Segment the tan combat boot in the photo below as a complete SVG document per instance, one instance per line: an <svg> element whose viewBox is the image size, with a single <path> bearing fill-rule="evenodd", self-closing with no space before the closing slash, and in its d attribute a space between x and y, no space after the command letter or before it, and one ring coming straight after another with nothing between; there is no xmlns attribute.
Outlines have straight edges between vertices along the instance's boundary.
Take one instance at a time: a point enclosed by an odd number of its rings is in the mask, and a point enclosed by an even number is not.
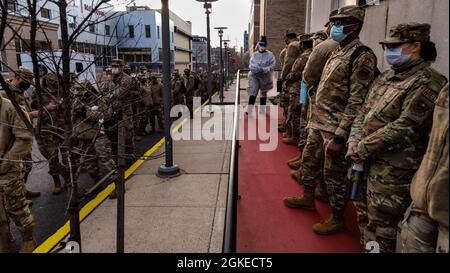
<svg viewBox="0 0 450 273"><path fill-rule="evenodd" d="M296 208L310 210L316 210L314 196L314 192L311 192L305 191L303 196L299 197L286 197L283 202L286 207L291 208Z"/></svg>
<svg viewBox="0 0 450 273"><path fill-rule="evenodd" d="M54 182L54 186L52 192L55 195L57 195L61 193L62 192L62 188L60 179L59 175L56 175L52 176Z"/></svg>
<svg viewBox="0 0 450 273"><path fill-rule="evenodd" d="M297 161L301 160L302 156L302 154L300 151L299 154L294 158L289 160L288 163Z"/></svg>
<svg viewBox="0 0 450 273"><path fill-rule="evenodd" d="M22 235L23 240L21 250L20 248L19 253L32 253L35 248L37 247L37 243L34 238L32 229L30 229L28 230L23 232Z"/></svg>
<svg viewBox="0 0 450 273"><path fill-rule="evenodd" d="M320 201L325 203L329 203L329 200L327 190L322 187L320 183L319 182L315 189L315 199L319 200Z"/></svg>
<svg viewBox="0 0 450 273"><path fill-rule="evenodd" d="M303 185L302 173L301 170L296 170L298 171L291 171L290 175L299 185Z"/></svg>
<svg viewBox="0 0 450 273"><path fill-rule="evenodd" d="M295 171L300 169L301 165L301 160L297 160L299 161L289 162L288 163L289 168Z"/></svg>
<svg viewBox="0 0 450 273"><path fill-rule="evenodd" d="M298 144L299 140L296 138L292 136L291 137L283 138L282 142L285 144L289 145L298 146Z"/></svg>
<svg viewBox="0 0 450 273"><path fill-rule="evenodd" d="M326 220L313 226L313 230L316 234L321 235L332 235L343 231L347 228L346 227L344 220L344 211L339 211L333 210L333 211L329 218Z"/></svg>

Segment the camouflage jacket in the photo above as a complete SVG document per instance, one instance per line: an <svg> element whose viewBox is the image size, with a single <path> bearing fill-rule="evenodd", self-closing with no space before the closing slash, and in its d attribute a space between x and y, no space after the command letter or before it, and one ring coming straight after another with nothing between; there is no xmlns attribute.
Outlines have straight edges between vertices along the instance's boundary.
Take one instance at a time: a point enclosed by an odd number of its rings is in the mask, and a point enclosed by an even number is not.
<svg viewBox="0 0 450 273"><path fill-rule="evenodd" d="M449 156L449 90L448 85L441 91L439 96L436 101L433 119L433 126L427 151L417 172L411 184L411 196L415 208L424 211L434 220L447 227L449 226L449 180Z"/></svg>
<svg viewBox="0 0 450 273"><path fill-rule="evenodd" d="M281 69L282 67L283 69L285 57L286 55L287 47L285 47L280 53L279 57Z"/></svg>
<svg viewBox="0 0 450 273"><path fill-rule="evenodd" d="M6 160L23 160L27 154L29 154L32 148L33 137L30 131L27 129L25 124L16 111L10 100L0 97L0 175L10 172L20 171L22 164L15 162L9 162Z"/></svg>
<svg viewBox="0 0 450 273"><path fill-rule="evenodd" d="M307 49L301 54L299 56L294 63L292 67L291 71L288 75L289 82L293 82L290 88L290 93L300 95L300 82L301 82L304 69L312 51L312 49Z"/></svg>
<svg viewBox="0 0 450 273"><path fill-rule="evenodd" d="M339 43L331 39L329 39L317 45L313 50L311 54L305 67L303 75L303 79L306 83L310 91L311 90L316 90L318 85L319 85L322 74L324 67L332 52L339 47Z"/></svg>
<svg viewBox="0 0 450 273"><path fill-rule="evenodd" d="M15 96L15 98L14 98L20 106L22 106L27 112L31 112L32 110L27 97L25 97L29 94L25 92L10 84L10 80L6 80L9 85L9 87L13 92ZM10 99L4 90L0 90L0 96L1 96L10 100L12 99L11 97Z"/></svg>
<svg viewBox="0 0 450 273"><path fill-rule="evenodd" d="M446 83L446 79L440 74L431 68L429 63L421 62L402 72L396 73L391 69L385 72L375 80L369 93L364 106L354 122L349 139L349 150L356 145L359 157L364 160L370 158L375 160L380 159L392 166L407 169L417 169L425 152L432 123L432 115L434 108L434 104L439 92Z"/></svg>
<svg viewBox="0 0 450 273"><path fill-rule="evenodd" d="M64 128L64 113L63 108L60 104L56 109L50 110L44 109L42 119L42 127L48 129L53 129L57 128L61 129ZM58 105L61 98L61 93L60 95L58 91L54 91L49 89L42 89L41 96L41 103L39 103L38 93L37 91L33 92L31 100L31 106L32 110L39 110L47 105L52 102Z"/></svg>
<svg viewBox="0 0 450 273"><path fill-rule="evenodd" d="M152 100L155 105L159 105L162 106L163 104L163 84L161 83L156 83L158 84L153 84L150 86L151 90L151 92Z"/></svg>
<svg viewBox="0 0 450 273"><path fill-rule="evenodd" d="M100 120L103 120L103 122L110 119L112 114L112 109L111 105L107 102L107 98L100 96L87 101L81 98L76 98L73 102L72 117L74 122L73 127L74 133L76 138L84 140L91 140L95 138L102 128L101 125ZM98 108L95 110L93 109Z"/></svg>
<svg viewBox="0 0 450 273"><path fill-rule="evenodd" d="M133 94L135 90L135 80L131 76L124 74L115 77L113 81L114 83L114 97L113 101L115 105L115 110L119 109L123 110L123 115L129 117L133 116L132 105L133 101L134 103Z"/></svg>
<svg viewBox="0 0 450 273"><path fill-rule="evenodd" d="M194 76L190 75L189 76L183 75L183 81L186 88L186 92L185 96L193 96L194 94L194 88L195 80Z"/></svg>
<svg viewBox="0 0 450 273"><path fill-rule="evenodd" d="M297 41L292 41L287 47L282 69L281 78L284 81L292 69L292 67L298 57L301 53L300 47L300 43Z"/></svg>
<svg viewBox="0 0 450 273"><path fill-rule="evenodd" d="M370 85L374 79L377 63L377 57L371 52L364 52L354 61L352 72L348 71L350 59L354 51L362 44L359 39L355 39L343 48L339 48L333 52L325 65L314 103L313 114L308 127L318 130L326 131L342 138L347 139L354 119L362 106Z"/></svg>

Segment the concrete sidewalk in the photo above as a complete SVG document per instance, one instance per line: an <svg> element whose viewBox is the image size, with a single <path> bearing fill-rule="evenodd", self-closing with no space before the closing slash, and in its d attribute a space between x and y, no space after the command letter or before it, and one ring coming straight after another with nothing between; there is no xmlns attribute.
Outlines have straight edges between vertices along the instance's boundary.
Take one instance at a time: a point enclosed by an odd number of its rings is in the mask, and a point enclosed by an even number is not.
<svg viewBox="0 0 450 273"><path fill-rule="evenodd" d="M226 140L202 140L195 141L183 140L174 142L174 161L182 170L182 176L170 179L161 179L155 175L159 166L164 163L164 158L149 160L143 163L126 182L125 209L125 252L129 253L166 252L175 252L216 253L221 252L226 201L231 145L231 141ZM81 223L82 245L83 252L92 253L110 253L116 251L116 200L106 200ZM226 130L231 132L233 112L222 115ZM225 95L225 101L234 103L235 87L233 84ZM153 154L158 155L164 152L164 144ZM202 118L203 125L210 118ZM218 97L214 97L213 101L218 101Z"/></svg>

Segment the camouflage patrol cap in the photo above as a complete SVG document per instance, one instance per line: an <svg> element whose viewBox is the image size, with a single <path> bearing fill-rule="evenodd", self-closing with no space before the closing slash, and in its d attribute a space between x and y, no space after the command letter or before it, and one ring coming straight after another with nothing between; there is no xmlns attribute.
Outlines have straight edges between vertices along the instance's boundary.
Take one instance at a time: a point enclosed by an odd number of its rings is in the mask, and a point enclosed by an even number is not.
<svg viewBox="0 0 450 273"><path fill-rule="evenodd" d="M309 34L301 34L299 37L299 41L302 42L312 41L312 38L313 34L311 33L307 33Z"/></svg>
<svg viewBox="0 0 450 273"><path fill-rule="evenodd" d="M58 76L54 73L48 73L42 78L46 85L47 89L51 90L49 91L54 91L58 90L59 86Z"/></svg>
<svg viewBox="0 0 450 273"><path fill-rule="evenodd" d="M143 66L139 66L141 67L138 69L143 70L147 70L147 67Z"/></svg>
<svg viewBox="0 0 450 273"><path fill-rule="evenodd" d="M349 5L351 6L347 6L340 8L336 14L330 17L330 21L342 19L347 18L353 18L359 21L364 22L365 14L365 9L362 8L354 5Z"/></svg>
<svg viewBox="0 0 450 273"><path fill-rule="evenodd" d="M291 39L295 39L297 37L297 33L293 31L287 30L285 36L285 38Z"/></svg>
<svg viewBox="0 0 450 273"><path fill-rule="evenodd" d="M335 10L331 11L329 15L329 19L325 25L326 29L330 24L330 21L331 17L335 16L338 12L338 10Z"/></svg>
<svg viewBox="0 0 450 273"><path fill-rule="evenodd" d="M399 44L411 42L426 42L430 41L430 37L431 27L429 24L423 23L418 23L415 22L407 24L400 24L391 28L390 31L389 37L380 42L380 44Z"/></svg>
<svg viewBox="0 0 450 273"><path fill-rule="evenodd" d="M114 59L111 61L111 65L123 66L124 65L124 61L120 59Z"/></svg>
<svg viewBox="0 0 450 273"><path fill-rule="evenodd" d="M34 75L32 71L24 67L19 67L15 72L19 77L25 81L26 81L31 84L34 84Z"/></svg>
<svg viewBox="0 0 450 273"><path fill-rule="evenodd" d="M312 37L313 40L319 39L324 41L328 39L328 36L325 31L319 31L315 33L314 33Z"/></svg>

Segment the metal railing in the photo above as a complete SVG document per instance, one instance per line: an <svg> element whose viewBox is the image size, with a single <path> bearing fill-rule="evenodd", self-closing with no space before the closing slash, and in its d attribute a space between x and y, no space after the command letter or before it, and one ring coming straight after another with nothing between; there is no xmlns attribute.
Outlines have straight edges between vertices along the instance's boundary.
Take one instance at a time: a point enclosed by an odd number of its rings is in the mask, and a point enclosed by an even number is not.
<svg viewBox="0 0 450 273"><path fill-rule="evenodd" d="M239 141L240 109L240 91L246 89L241 89L241 73L250 71L248 70L238 70L236 77L236 89L234 111L231 152L230 159L229 174L226 206L224 226L224 234L222 252L225 253L236 253L236 240L237 218L238 185L239 167Z"/></svg>

